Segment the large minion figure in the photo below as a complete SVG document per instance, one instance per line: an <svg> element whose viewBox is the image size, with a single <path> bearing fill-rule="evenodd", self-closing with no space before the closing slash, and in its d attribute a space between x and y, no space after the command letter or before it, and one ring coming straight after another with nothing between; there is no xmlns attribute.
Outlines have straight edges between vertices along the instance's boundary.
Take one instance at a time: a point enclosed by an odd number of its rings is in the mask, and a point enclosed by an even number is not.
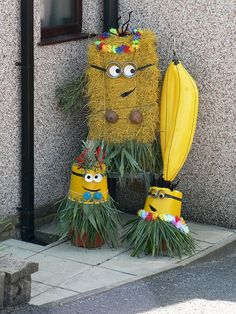
<svg viewBox="0 0 236 314"><path fill-rule="evenodd" d="M149 30L132 29L127 32L127 27L125 32L120 29L112 29L107 33L103 33L98 40L90 45L88 53L87 86L87 90L89 98L89 131L88 138L96 142L103 141L110 147L110 153L115 156L123 156L126 165L130 163L138 170L151 171L155 171L155 160L160 157L156 155L157 147L156 137L159 130L158 82L159 78L158 60L155 34ZM126 150L127 153L122 154L122 150ZM115 170L113 166L113 171L119 170L119 166ZM133 149L128 149L130 144ZM120 163L119 159L116 165Z"/></svg>
<svg viewBox="0 0 236 314"><path fill-rule="evenodd" d="M62 107L66 111L73 107L80 110L84 107L85 103L88 109L88 140L93 141L95 146L100 145L103 141L108 148L111 159L111 166L107 171L117 174L119 178L134 176L143 172L160 172L161 164L161 155L159 142L157 139L159 131L159 110L158 97L159 93L158 86L160 76L155 33L147 29L143 30L129 27L131 12L128 21L116 29L112 28L107 32L102 33L97 40L91 43L88 49L88 58L86 75L80 74L77 78L58 89L57 93Z"/></svg>
<svg viewBox="0 0 236 314"><path fill-rule="evenodd" d="M156 49L156 43L155 34L148 30L142 31L134 28L130 32L123 34L112 28L109 33L104 33L100 36L100 40L91 45L88 52L88 90L90 111L89 122L89 138L97 140L104 140L109 143L122 143L126 141L133 140L144 143L151 143L155 141L159 123L159 107L157 103L158 95L158 83L159 79L158 60Z"/></svg>

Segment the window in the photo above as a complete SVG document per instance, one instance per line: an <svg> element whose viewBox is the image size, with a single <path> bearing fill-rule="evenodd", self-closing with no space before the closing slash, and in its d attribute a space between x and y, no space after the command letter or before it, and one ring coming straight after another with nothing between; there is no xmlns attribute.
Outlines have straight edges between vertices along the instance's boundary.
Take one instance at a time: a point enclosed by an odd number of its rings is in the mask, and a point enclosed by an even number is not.
<svg viewBox="0 0 236 314"><path fill-rule="evenodd" d="M82 0L41 0L40 4L41 26L41 44L48 44L71 40L81 38L87 38L86 34L81 34L82 22Z"/></svg>

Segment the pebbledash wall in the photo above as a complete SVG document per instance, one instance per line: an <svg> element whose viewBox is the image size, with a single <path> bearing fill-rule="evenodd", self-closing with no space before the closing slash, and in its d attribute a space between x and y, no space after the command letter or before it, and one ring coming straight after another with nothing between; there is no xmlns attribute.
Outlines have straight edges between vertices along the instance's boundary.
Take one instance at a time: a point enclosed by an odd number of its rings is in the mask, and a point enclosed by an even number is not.
<svg viewBox="0 0 236 314"><path fill-rule="evenodd" d="M183 211L188 218L201 222L217 224L236 228L235 167L235 101L234 90L235 84L234 71L235 57L233 53L235 46L234 28L235 22L233 2L229 0L207 1L180 0L176 1L144 0L120 0L120 14L125 20L129 11L133 10L132 24L137 27L153 29L157 34L161 69L163 74L171 58L171 50L173 46L173 35L176 39L176 48L179 56L189 71L196 80L200 91L200 105L197 129L192 149L186 163L179 176L180 180L179 188L184 194L185 199ZM55 88L85 69L87 40L74 41L50 46L37 46L40 39L40 0L34 0L35 22L35 208L45 206L64 195L68 188L70 162L77 153L81 139L86 132L86 123L84 113L72 113L66 116L59 109L55 95ZM0 4L0 32L1 66L0 71L1 87L0 110L1 115L0 132L0 167L1 171L0 190L0 216L10 216L17 213L16 209L20 204L20 70L15 64L20 59L20 0L2 0ZM100 33L102 30L102 0L83 0L83 31Z"/></svg>

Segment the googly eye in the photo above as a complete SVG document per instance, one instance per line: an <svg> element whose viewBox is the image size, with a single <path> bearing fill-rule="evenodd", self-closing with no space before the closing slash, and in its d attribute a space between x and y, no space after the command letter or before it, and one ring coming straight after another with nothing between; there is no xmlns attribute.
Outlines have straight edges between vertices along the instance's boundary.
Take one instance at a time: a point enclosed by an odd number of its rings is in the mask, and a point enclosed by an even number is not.
<svg viewBox="0 0 236 314"><path fill-rule="evenodd" d="M136 75L136 73L137 69L135 64L128 64L124 66L123 71L124 75L128 78L130 78Z"/></svg>
<svg viewBox="0 0 236 314"><path fill-rule="evenodd" d="M149 193L150 196L153 197L157 197L157 191L153 189L151 189Z"/></svg>
<svg viewBox="0 0 236 314"><path fill-rule="evenodd" d="M107 75L111 78L116 78L120 76L121 74L121 69L119 65L117 64L111 64L107 69Z"/></svg>
<svg viewBox="0 0 236 314"><path fill-rule="evenodd" d="M97 182L101 182L103 178L104 177L100 174L95 174L94 177L94 181Z"/></svg>
<svg viewBox="0 0 236 314"><path fill-rule="evenodd" d="M88 182L92 182L94 179L93 175L88 173L88 174L85 175L85 181Z"/></svg>
<svg viewBox="0 0 236 314"><path fill-rule="evenodd" d="M162 199L165 197L165 192L161 190L159 191L158 192L158 197Z"/></svg>

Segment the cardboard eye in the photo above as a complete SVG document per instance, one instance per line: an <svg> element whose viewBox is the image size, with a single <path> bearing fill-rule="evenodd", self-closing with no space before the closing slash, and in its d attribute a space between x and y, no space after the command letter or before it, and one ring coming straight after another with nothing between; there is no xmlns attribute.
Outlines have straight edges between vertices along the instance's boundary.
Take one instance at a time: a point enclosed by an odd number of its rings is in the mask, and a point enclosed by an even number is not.
<svg viewBox="0 0 236 314"><path fill-rule="evenodd" d="M92 182L94 180L94 176L91 174L86 174L85 177L85 181L88 182Z"/></svg>
<svg viewBox="0 0 236 314"><path fill-rule="evenodd" d="M100 182L101 182L103 178L102 174L95 174L94 177L94 181L99 183Z"/></svg>
<svg viewBox="0 0 236 314"><path fill-rule="evenodd" d="M110 64L110 68L109 66L107 70L107 75L111 78L116 78L120 76L121 72L120 66L117 64L112 64L111 66Z"/></svg>
<svg viewBox="0 0 236 314"><path fill-rule="evenodd" d="M159 192L158 190L158 197L162 199L165 197L165 192L160 190Z"/></svg>
<svg viewBox="0 0 236 314"><path fill-rule="evenodd" d="M157 197L157 193L158 193L155 189L151 189L149 193L149 195L153 197Z"/></svg>
<svg viewBox="0 0 236 314"><path fill-rule="evenodd" d="M130 78L134 76L135 76L137 70L135 64L128 64L124 66L123 71L124 75L128 78Z"/></svg>

